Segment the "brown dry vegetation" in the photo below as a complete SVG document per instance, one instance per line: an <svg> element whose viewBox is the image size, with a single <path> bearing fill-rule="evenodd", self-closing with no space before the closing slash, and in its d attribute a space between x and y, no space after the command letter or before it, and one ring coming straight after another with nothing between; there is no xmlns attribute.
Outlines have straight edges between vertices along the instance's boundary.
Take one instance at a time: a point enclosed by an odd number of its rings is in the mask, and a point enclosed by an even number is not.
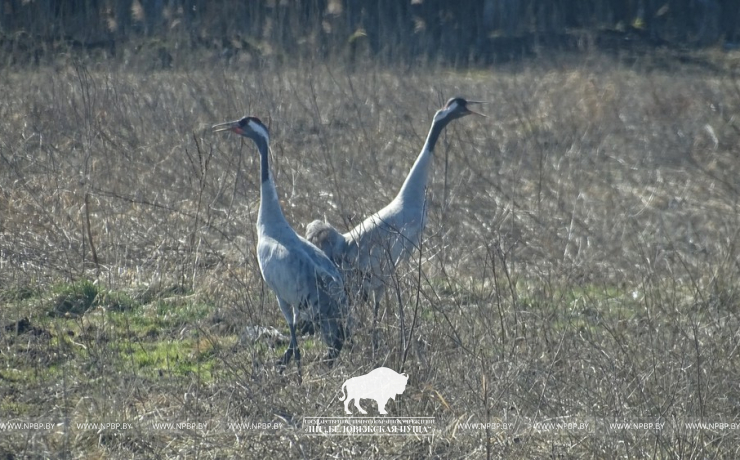
<svg viewBox="0 0 740 460"><path fill-rule="evenodd" d="M294 67L224 65L216 59L203 58L203 65L161 71L104 63L4 69L0 75L0 326L0 384L2 420L52 421L55 429L19 431L0 437L0 452L6 456L131 457L415 457L470 458L619 457L737 457L740 430L681 430L681 420L736 421L740 418L740 342L738 246L740 183L740 82L733 72L666 71L595 56L482 70L354 68L307 62ZM300 234L308 221L324 217L343 230L391 200L421 147L435 109L454 94L492 102L481 109L489 118L454 121L440 141L428 193L430 218L420 255L401 268L384 301L380 349L372 351L367 305L354 306L360 322L353 348L345 350L331 370L319 361L325 350L319 340L304 336L304 382L298 386L294 365L281 376L272 366L285 343L243 333L252 325L287 329L271 292L262 284L254 252L259 160L252 144L208 132L209 125L251 113L271 127L273 170L286 215ZM408 390L387 406L392 415L437 417L437 428L433 437L338 437L305 435L301 426L303 416L343 416L339 390L344 380L384 365L410 374ZM673 429L616 431L602 425L607 421L666 421ZM537 431L532 421L591 421L594 429ZM230 422L283 423L280 430L232 431L225 426ZM203 430L153 430L152 422L203 422ZM462 422L512 422L511 430L463 430ZM88 430L76 422L127 422L132 430Z"/></svg>

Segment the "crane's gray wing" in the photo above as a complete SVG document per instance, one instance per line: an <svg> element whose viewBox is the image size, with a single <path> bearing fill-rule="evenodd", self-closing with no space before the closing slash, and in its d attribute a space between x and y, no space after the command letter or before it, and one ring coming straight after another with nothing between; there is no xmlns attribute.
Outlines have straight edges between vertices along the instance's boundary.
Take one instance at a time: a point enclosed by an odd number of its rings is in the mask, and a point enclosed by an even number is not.
<svg viewBox="0 0 740 460"><path fill-rule="evenodd" d="M304 252L312 261L317 285L318 303L313 307L322 319L322 334L325 340L335 340L338 336L348 337L351 329L351 318L347 296L344 285L344 279L337 267L321 250L304 239L299 237L302 241Z"/></svg>
<svg viewBox="0 0 740 460"><path fill-rule="evenodd" d="M343 289L344 280L336 264L320 249L308 241L304 238L299 236L304 252L311 260L314 263L317 274L328 277L335 284Z"/></svg>

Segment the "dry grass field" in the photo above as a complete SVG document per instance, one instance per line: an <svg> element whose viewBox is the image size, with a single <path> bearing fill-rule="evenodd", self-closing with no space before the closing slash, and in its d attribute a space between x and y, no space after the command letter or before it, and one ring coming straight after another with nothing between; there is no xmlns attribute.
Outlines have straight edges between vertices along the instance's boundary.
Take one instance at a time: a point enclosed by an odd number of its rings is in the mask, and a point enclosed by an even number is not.
<svg viewBox="0 0 740 460"><path fill-rule="evenodd" d="M1 430L0 457L135 458L640 458L736 458L740 453L740 428L719 422L740 423L740 82L729 55L717 56L711 71L702 67L588 55L475 70L357 67L307 62L292 66L223 62L211 56L164 71L136 63L68 62L28 68L5 67L0 77L0 422L39 423ZM333 369L319 362L326 349L317 336L301 337L305 377L299 386L294 364L281 375L273 364L288 344L279 335L257 334L260 326L288 332L272 292L262 283L255 254L259 159L254 146L233 136L211 134L209 126L248 114L260 117L271 128L273 172L287 218L301 235L309 221L324 217L343 231L386 204L396 193L422 145L435 110L454 95L491 102L481 108L488 118L469 117L452 123L439 141L428 191L429 220L421 250L399 269L383 300L379 347L374 351L370 338L371 307L353 305L359 323L352 348L344 350ZM387 406L391 416L436 417L430 436L358 436L308 435L303 417L343 416L342 382L381 366L409 374L408 389ZM371 415L378 413L374 402L362 400Z"/></svg>

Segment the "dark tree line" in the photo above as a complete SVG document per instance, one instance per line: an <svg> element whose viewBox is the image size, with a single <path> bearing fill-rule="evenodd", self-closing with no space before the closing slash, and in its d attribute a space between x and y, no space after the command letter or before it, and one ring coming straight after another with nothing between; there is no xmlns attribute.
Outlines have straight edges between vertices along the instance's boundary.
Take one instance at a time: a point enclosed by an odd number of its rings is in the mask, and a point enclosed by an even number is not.
<svg viewBox="0 0 740 460"><path fill-rule="evenodd" d="M617 36L627 39L637 38L649 44L663 43L704 46L722 42L731 45L740 41L740 6L736 0L348 0L254 0L232 1L182 0L0 0L0 32L5 43L23 39L44 42L64 41L82 46L107 45L114 51L116 43L143 36L186 41L194 46L203 45L231 48L253 48L254 52L286 54L308 52L328 53L355 52L360 48L377 56L393 59L419 58L455 60L484 59L507 53L523 52L536 46L567 45L578 34Z"/></svg>

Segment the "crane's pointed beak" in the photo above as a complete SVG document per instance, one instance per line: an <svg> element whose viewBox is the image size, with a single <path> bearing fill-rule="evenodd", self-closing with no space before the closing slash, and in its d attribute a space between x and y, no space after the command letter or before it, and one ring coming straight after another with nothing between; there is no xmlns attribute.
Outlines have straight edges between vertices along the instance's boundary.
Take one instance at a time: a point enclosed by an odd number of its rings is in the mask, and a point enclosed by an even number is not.
<svg viewBox="0 0 740 460"><path fill-rule="evenodd" d="M465 114L469 114L476 115L482 117L487 117L487 115L480 113L476 111L472 110L466 106L467 113ZM467 105L474 104L472 105L481 104L485 104L488 102L482 101L467 101Z"/></svg>
<svg viewBox="0 0 740 460"><path fill-rule="evenodd" d="M239 121L231 121L227 122L214 125L212 127L213 132L217 132L232 131L238 134L242 134L242 131L239 125Z"/></svg>

